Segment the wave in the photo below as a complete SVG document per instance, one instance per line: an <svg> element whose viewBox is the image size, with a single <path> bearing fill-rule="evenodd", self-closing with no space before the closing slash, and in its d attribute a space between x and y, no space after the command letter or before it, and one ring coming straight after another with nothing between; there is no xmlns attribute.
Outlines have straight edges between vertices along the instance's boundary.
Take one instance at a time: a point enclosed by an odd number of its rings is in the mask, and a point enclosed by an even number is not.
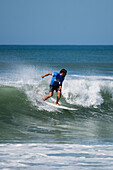
<svg viewBox="0 0 113 170"><path fill-rule="evenodd" d="M70 137L73 141L77 136L80 138L83 137L91 136L101 137L102 132L100 130L97 134L97 125L99 130L100 128L98 122L107 121L108 125L103 125L108 126L113 117L113 82L110 80L98 80L84 79L79 77L79 79L73 78L68 75L64 82L62 92L62 97L60 101L61 104L66 106L78 108L78 111L66 111L62 110L52 107L46 105L41 99L44 95L48 94L50 78L43 79L39 79L38 81L33 80L9 81L0 81L0 126L1 124L0 139L1 141L10 140L16 140L14 141L23 140L34 140L36 139L42 142L43 141L47 140L51 141L60 139L61 141L63 140L70 141ZM53 97L49 99L52 103L56 101L57 94L55 93ZM110 136L110 132L108 127L107 135ZM92 132L92 125L95 130ZM64 134L64 139L62 139L62 134ZM92 118L93 121L90 121L91 116ZM111 124L111 132L112 130L112 122ZM91 126L89 128L89 121ZM78 130L80 132L78 135ZM46 140L45 136L48 138ZM83 123L83 127L81 126ZM106 136L106 132L104 135ZM74 134L75 138L73 138Z"/></svg>
<svg viewBox="0 0 113 170"><path fill-rule="evenodd" d="M76 75L70 75L70 77L76 77L77 79L81 78L84 79L97 80L113 80L113 77L111 76L90 76Z"/></svg>
<svg viewBox="0 0 113 170"><path fill-rule="evenodd" d="M81 107L96 107L100 106L105 103L109 101L112 105L113 93L113 85L112 76L110 80L110 77L106 78L101 76L102 77L96 76L97 77L83 76L74 75L72 76L67 76L67 77L64 82L62 90L62 97L60 101L61 104L66 105L71 105ZM0 81L0 86L10 87L14 87L18 89L23 91L27 97L30 102L40 110L42 110L53 111L55 108L54 109L49 106L50 107L45 106L43 101L42 103L41 98L49 93L49 84L51 77L50 77L43 79L42 79L38 77L38 80L32 80L34 79L28 80L25 79L16 81ZM53 102L55 102L57 93L54 93L54 96L50 99L49 100Z"/></svg>

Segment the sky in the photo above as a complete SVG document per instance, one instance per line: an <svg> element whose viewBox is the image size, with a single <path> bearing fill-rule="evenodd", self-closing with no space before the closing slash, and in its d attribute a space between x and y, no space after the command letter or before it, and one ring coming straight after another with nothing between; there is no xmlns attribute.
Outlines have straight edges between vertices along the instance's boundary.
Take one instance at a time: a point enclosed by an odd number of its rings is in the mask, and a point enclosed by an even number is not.
<svg viewBox="0 0 113 170"><path fill-rule="evenodd" d="M0 45L113 45L113 0L0 0Z"/></svg>

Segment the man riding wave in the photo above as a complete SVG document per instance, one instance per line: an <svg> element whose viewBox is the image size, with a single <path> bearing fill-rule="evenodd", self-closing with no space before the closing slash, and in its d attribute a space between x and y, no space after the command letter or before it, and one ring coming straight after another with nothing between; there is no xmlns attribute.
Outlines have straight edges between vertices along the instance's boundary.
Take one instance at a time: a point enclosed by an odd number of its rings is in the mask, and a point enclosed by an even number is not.
<svg viewBox="0 0 113 170"><path fill-rule="evenodd" d="M67 70L63 69L59 72L61 73L55 72L52 73L50 72L46 74L41 76L43 78L49 75L52 75L52 78L50 84L50 92L47 96L42 99L43 100L45 101L46 100L52 96L53 96L54 91L55 89L57 93L58 92L56 103L56 105L59 105L59 103L58 103L61 97L61 92L62 84L64 80L67 73Z"/></svg>

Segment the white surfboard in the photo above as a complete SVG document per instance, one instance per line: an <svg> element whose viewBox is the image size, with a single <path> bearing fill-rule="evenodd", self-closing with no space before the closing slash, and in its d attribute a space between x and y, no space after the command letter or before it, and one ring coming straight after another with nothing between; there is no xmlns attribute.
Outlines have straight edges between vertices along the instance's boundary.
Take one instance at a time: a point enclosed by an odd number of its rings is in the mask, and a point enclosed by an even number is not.
<svg viewBox="0 0 113 170"><path fill-rule="evenodd" d="M52 103L45 101L45 103L51 106L56 107L61 109L70 110L79 110L75 108L71 108L64 106L59 105L59 106L53 103Z"/></svg>

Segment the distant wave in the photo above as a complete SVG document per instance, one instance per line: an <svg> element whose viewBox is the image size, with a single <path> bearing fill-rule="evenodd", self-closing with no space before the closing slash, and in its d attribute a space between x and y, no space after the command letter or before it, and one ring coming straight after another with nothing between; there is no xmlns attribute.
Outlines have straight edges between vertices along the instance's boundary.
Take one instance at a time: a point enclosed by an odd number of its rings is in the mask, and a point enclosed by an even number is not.
<svg viewBox="0 0 113 170"><path fill-rule="evenodd" d="M97 80L113 80L113 76L90 76L76 75L70 75L70 77L83 78L84 79Z"/></svg>

